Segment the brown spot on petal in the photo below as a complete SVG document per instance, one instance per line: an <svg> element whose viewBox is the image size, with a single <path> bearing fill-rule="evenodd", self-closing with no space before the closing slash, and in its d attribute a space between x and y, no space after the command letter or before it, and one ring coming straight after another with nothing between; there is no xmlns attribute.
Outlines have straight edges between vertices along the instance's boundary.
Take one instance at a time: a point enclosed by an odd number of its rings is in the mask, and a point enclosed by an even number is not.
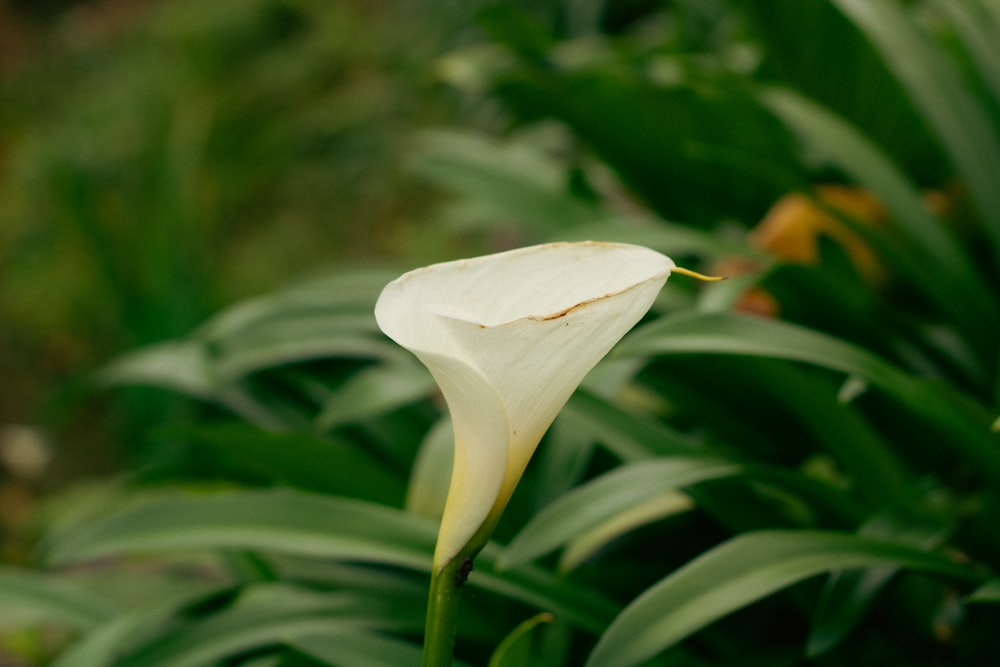
<svg viewBox="0 0 1000 667"><path fill-rule="evenodd" d="M548 321L561 318L576 310L584 307L590 304L612 296L617 293L610 293L603 296L583 301L559 311L543 316L532 316L528 318L537 321Z"/></svg>

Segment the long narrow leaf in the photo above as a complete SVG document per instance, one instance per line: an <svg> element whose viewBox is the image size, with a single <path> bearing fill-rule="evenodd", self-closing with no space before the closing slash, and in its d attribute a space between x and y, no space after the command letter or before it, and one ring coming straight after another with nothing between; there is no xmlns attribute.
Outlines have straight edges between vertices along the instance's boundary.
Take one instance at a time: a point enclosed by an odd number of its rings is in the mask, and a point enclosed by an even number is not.
<svg viewBox="0 0 1000 667"><path fill-rule="evenodd" d="M334 629L351 630L379 627L379 619L366 609L364 600L351 595L337 594L321 594L310 591L300 591L281 585L270 585L256 588L244 593L232 608L176 628L116 662L116 667L145 667L152 664L161 667L199 667L218 664L227 657L278 645L294 637L330 631Z"/></svg>
<svg viewBox="0 0 1000 667"><path fill-rule="evenodd" d="M418 645L370 632L341 627L331 627L323 632L296 637L286 642L289 647L310 658L332 667L395 667L420 664L422 649ZM466 667L465 663L457 661L453 663L455 667Z"/></svg>
<svg viewBox="0 0 1000 667"><path fill-rule="evenodd" d="M586 663L586 667L631 667L663 651L722 617L783 588L819 573L851 568L890 565L930 572L971 581L980 578L975 572L937 555L907 547L835 533L800 531L764 531L736 537L705 553L645 591L621 613L603 635Z"/></svg>
<svg viewBox="0 0 1000 667"><path fill-rule="evenodd" d="M817 657L842 641L864 616L882 590L899 571L894 565L834 572L826 581L818 602L804 653L810 657ZM877 515L859 529L859 537L888 540L898 544L908 545L924 550L934 549L941 545L949 532L947 526L937 521L929 521L922 517L918 520L911 516L899 518L890 512Z"/></svg>
<svg viewBox="0 0 1000 667"><path fill-rule="evenodd" d="M186 495L151 502L113 515L99 522L84 525L49 545L47 555L51 562L61 564L82 561L120 553L145 553L236 548L346 559L358 559L419 569L428 568L436 534L436 523L367 502L286 491L228 493L204 496Z"/></svg>
<svg viewBox="0 0 1000 667"><path fill-rule="evenodd" d="M915 242L921 254L913 256L904 252L893 253L898 265L941 309L962 326L964 335L971 337L989 336L989 327L983 327L983 319L996 322L996 298L988 291L980 278L973 273L971 260L942 222L928 212L914 188L879 149L844 121L795 93L779 89L771 89L761 92L764 103L801 136L812 147L875 194L896 219L898 229ZM991 339L984 343L991 345L996 342ZM931 258L925 262L920 256Z"/></svg>
<svg viewBox="0 0 1000 667"><path fill-rule="evenodd" d="M3 567L0 571L0 622L8 628L36 623L59 624L74 629L86 629L94 626L111 615L115 609L112 605L98 596L68 582L55 579L48 575L32 571Z"/></svg>
<svg viewBox="0 0 1000 667"><path fill-rule="evenodd" d="M995 40L1000 31L1000 26L992 21L987 8L982 3L975 1L958 2L943 0L939 0L932 5L939 11L948 16L977 70L983 82L993 98L996 105L1000 107L1000 54L996 47Z"/></svg>
<svg viewBox="0 0 1000 667"><path fill-rule="evenodd" d="M237 549L390 565L428 572L437 530L437 522L367 502L283 490L222 493L204 496L185 496L152 501L68 531L46 546L47 557L52 563L65 564L125 553L183 552ZM541 570L525 567L498 574L491 565L497 554L497 545L489 545L479 557L469 584L556 613L591 632L599 632L616 612L616 605L600 595L572 586Z"/></svg>
<svg viewBox="0 0 1000 667"><path fill-rule="evenodd" d="M534 516L501 554L497 562L499 568L509 567L531 560L565 544L595 526L661 493L703 481L739 474L741 467L733 462L704 458L684 458L677 457L641 461L620 467L566 494Z"/></svg>
<svg viewBox="0 0 1000 667"><path fill-rule="evenodd" d="M868 36L912 98L940 140L942 147L968 188L972 199L981 214L985 228L994 246L994 257L1000 257L1000 190L996 186L995 175L1000 173L1000 139L985 110L971 94L943 52L925 38L897 2L889 0L832 0Z"/></svg>
<svg viewBox="0 0 1000 667"><path fill-rule="evenodd" d="M155 600L150 603L117 615L91 631L60 654L50 667L109 667L115 664L118 657L126 653L137 637L150 628L165 622L183 608L223 591L227 586L212 585L206 586L185 587L183 591Z"/></svg>
<svg viewBox="0 0 1000 667"><path fill-rule="evenodd" d="M981 474L1000 486L1000 437L990 429L991 417L986 408L958 394L949 386L933 384L912 376L875 354L831 336L796 325L769 319L726 313L683 313L657 321L636 331L619 345L617 353L637 356L702 353L757 356L806 362L857 376L880 388L909 408L917 419L926 420L948 436L948 442L974 463Z"/></svg>

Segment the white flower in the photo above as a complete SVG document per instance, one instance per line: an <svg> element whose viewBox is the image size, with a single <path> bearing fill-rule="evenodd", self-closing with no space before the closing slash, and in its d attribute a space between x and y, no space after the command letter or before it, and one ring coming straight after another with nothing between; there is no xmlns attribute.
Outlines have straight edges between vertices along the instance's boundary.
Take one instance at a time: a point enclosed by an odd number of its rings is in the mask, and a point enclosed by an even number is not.
<svg viewBox="0 0 1000 667"><path fill-rule="evenodd" d="M376 304L375 315L380 328L392 339L415 354L432 373L448 404L455 432L454 467L434 557L436 572L453 559L482 528L491 532L544 433L583 378L646 313L675 265L669 258L646 248L625 244L583 242L540 245L471 259L438 264L408 272L385 287Z"/></svg>

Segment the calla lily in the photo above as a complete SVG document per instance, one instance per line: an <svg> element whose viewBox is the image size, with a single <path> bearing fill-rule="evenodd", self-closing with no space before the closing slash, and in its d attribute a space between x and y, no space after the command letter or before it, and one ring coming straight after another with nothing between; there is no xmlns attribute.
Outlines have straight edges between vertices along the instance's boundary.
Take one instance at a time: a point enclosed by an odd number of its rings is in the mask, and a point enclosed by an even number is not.
<svg viewBox="0 0 1000 667"><path fill-rule="evenodd" d="M646 248L625 244L583 242L540 245L471 259L437 264L409 272L384 287L374 310L379 327L392 339L415 354L431 372L443 394L452 417L455 439L453 471L434 557L436 573L463 551L474 537L484 543L511 496L541 438L582 379L627 331L644 316L675 266L671 259Z"/></svg>

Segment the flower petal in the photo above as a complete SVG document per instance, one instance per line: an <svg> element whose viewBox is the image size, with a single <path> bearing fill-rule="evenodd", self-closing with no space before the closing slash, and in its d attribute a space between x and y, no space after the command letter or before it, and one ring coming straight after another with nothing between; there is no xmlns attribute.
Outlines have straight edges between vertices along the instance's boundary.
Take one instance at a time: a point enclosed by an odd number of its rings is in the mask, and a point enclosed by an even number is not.
<svg viewBox="0 0 1000 667"><path fill-rule="evenodd" d="M648 310L666 279L664 272L624 290L587 301L547 319L523 318L503 325L485 328L467 321L447 318L444 323L452 341L463 348L465 354L490 382L506 409L511 431L503 497L505 503L521 475L538 443L558 413L586 375Z"/></svg>
<svg viewBox="0 0 1000 667"><path fill-rule="evenodd" d="M434 375L448 403L455 427L455 465L434 561L441 567L457 554L492 512L494 519L505 506L543 434L586 374L648 310L675 264L667 257L643 247L623 244L586 242L546 244L472 259L434 265L412 271L386 286L375 307L376 320L387 335L416 354Z"/></svg>
<svg viewBox="0 0 1000 667"><path fill-rule="evenodd" d="M448 563L478 530L490 512L501 489L508 456L509 428L506 410L492 386L481 373L458 359L422 352L417 355L431 372L446 399L452 419L455 441L453 469L434 556L435 567L439 568Z"/></svg>

